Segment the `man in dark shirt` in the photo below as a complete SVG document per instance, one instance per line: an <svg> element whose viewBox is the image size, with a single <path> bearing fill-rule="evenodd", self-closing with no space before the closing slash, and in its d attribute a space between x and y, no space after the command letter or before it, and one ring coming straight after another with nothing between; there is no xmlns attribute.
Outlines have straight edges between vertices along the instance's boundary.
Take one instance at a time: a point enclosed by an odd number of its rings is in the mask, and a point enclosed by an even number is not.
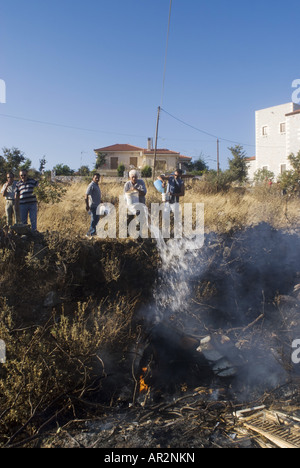
<svg viewBox="0 0 300 468"><path fill-rule="evenodd" d="M20 180L16 186L16 200L19 205L20 211L20 215L22 224L27 224L28 218L28 214L29 216L32 230L35 231L37 230L37 201L36 197L34 193L34 188L38 186L38 181L28 177L28 173L27 170L20 170Z"/></svg>
<svg viewBox="0 0 300 468"><path fill-rule="evenodd" d="M86 210L90 213L91 217L91 221L90 228L86 236L90 238L96 236L96 232L97 225L100 219L100 215L98 210L101 203L101 191L99 185L100 177L100 173L94 174L92 182L88 186L85 197L86 206Z"/></svg>
<svg viewBox="0 0 300 468"><path fill-rule="evenodd" d="M169 202L170 204L179 203L179 201L180 197L184 196L185 192L185 189L184 182L182 179L182 169L178 169L174 172L174 176L169 176L167 177L162 175L157 178L160 180L169 182L168 183L167 192L169 195Z"/></svg>

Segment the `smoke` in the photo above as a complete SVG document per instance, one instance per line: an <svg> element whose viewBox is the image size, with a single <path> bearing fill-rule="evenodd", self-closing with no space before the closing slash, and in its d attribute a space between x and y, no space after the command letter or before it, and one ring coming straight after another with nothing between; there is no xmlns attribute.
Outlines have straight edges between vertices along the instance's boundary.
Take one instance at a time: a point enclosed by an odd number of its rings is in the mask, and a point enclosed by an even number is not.
<svg viewBox="0 0 300 468"><path fill-rule="evenodd" d="M192 301L195 297L195 286L205 282L214 286L215 293L210 299L209 305L219 312L214 314L217 320L211 326L219 327L217 316L221 316L230 322L230 326L246 323L250 320L255 318L262 312L264 305L274 300L276 294L288 294L295 281L300 270L300 239L295 235L291 235L273 229L267 224L263 223L257 226L232 234L217 235L213 233L206 234L204 243L196 237L192 239L172 239L165 241L161 237L156 241L161 260L161 265L157 282L153 295L157 321L168 319L169 315L176 312L184 314L194 306Z"/></svg>
<svg viewBox="0 0 300 468"><path fill-rule="evenodd" d="M201 274L201 263L199 263L199 252L202 246L202 240L196 236L194 240L185 238L177 239L171 239L166 242L160 239L158 245L161 261L162 262L156 289L154 292L154 296L156 316L156 321L166 320L172 313L184 313L188 310L191 291L191 283L195 275Z"/></svg>
<svg viewBox="0 0 300 468"><path fill-rule="evenodd" d="M231 357L239 370L238 381L240 388L246 385L251 387L274 388L287 378L287 373L279 351L277 350L283 326L281 313L276 304L276 297L290 294L300 275L300 240L298 236L274 229L266 223L232 233L220 235L211 232L205 236L204 244L197 239L172 239L165 241L159 236L157 246L161 260L161 265L156 286L153 292L153 301L150 307L144 311L148 323L156 326L170 324L173 328L188 333L193 329L193 335L201 337L216 333L230 336L235 352ZM169 331L166 339L172 341Z"/></svg>

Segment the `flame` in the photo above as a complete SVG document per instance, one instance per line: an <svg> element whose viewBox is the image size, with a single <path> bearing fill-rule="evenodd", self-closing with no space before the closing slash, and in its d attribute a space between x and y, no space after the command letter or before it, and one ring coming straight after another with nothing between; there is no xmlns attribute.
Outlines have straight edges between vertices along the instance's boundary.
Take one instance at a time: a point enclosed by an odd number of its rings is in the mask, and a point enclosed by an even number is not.
<svg viewBox="0 0 300 468"><path fill-rule="evenodd" d="M142 367L143 375L140 376L140 393L142 393L148 391L149 387L145 382L144 378L147 371L147 367L143 368Z"/></svg>

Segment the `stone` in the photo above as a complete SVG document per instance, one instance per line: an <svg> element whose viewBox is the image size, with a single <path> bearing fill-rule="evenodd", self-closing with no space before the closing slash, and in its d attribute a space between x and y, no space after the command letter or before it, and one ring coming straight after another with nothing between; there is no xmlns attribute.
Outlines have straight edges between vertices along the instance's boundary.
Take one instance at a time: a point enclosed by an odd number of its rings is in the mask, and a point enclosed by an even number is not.
<svg viewBox="0 0 300 468"><path fill-rule="evenodd" d="M54 291L50 291L46 296L43 305L45 307L53 307L59 304L60 302L60 300L56 292Z"/></svg>

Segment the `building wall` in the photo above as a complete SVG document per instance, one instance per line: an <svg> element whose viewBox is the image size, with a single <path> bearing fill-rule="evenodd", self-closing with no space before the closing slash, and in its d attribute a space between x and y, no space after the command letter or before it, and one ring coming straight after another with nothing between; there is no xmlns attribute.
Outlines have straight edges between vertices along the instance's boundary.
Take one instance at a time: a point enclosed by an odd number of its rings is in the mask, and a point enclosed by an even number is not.
<svg viewBox="0 0 300 468"><path fill-rule="evenodd" d="M173 171L177 168L178 158L177 156L163 155L157 155L156 160L156 164L158 168L158 170L167 171L165 172ZM146 156L144 160L144 165L147 165L153 168L154 164L154 157L152 156Z"/></svg>
<svg viewBox="0 0 300 468"><path fill-rule="evenodd" d="M153 168L154 162L154 156L145 154L141 151L142 152L111 152L107 153L106 160L106 165L102 166L102 170L111 170L111 158L118 158L118 165L122 163L124 164L126 169L129 169L130 163L130 158L137 157L137 168L143 167L147 165ZM175 154L157 154L156 158L158 170L164 172L164 171L169 172L176 170L179 160L179 156Z"/></svg>
<svg viewBox="0 0 300 468"><path fill-rule="evenodd" d="M247 160L248 172L248 178L251 182L254 178L254 173L256 172L257 168L257 163L256 159L254 160Z"/></svg>
<svg viewBox="0 0 300 468"><path fill-rule="evenodd" d="M111 158L118 158L118 165L123 164L127 168L129 168L130 162L130 158L137 158L137 163L138 161L137 167L141 166L142 164L142 153L140 152L116 152L112 153L111 151L111 153L107 153L106 160L107 162L105 166L103 166L104 168L111 169Z"/></svg>
<svg viewBox="0 0 300 468"><path fill-rule="evenodd" d="M288 168L288 163L286 155L286 131L280 131L280 124L286 124L286 114L294 111L293 103L286 104L265 109L260 110L256 112L256 168L266 168L274 173L276 176L280 174L280 170L281 164L285 164Z"/></svg>
<svg viewBox="0 0 300 468"><path fill-rule="evenodd" d="M290 117L286 117L286 114L299 110L300 106L291 102L289 103L260 110L255 113L256 127L256 169L266 168L274 173L277 178L284 169L290 169L290 165L288 160L290 141L294 141L297 131L296 127L298 123L297 118L290 121Z"/></svg>
<svg viewBox="0 0 300 468"><path fill-rule="evenodd" d="M287 141L286 154L287 158L291 153L297 155L300 150L300 114L294 114L296 115L291 115L286 117L287 119Z"/></svg>

